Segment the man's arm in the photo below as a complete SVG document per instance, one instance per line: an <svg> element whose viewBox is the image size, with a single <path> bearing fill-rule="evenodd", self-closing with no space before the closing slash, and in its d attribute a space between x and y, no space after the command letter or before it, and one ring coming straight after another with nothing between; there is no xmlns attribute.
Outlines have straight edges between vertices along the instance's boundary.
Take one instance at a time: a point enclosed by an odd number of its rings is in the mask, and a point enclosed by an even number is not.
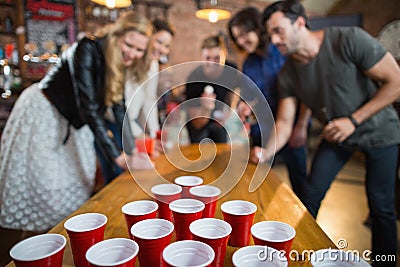
<svg viewBox="0 0 400 267"><path fill-rule="evenodd" d="M266 148L255 147L252 151L249 159L253 162L263 162L270 159L274 156L275 152L279 151L288 141L291 135L296 114L296 109L297 103L295 97L288 97L280 100L278 105L278 109L275 124L276 130L271 136L267 143Z"/></svg>
<svg viewBox="0 0 400 267"><path fill-rule="evenodd" d="M311 115L311 111L305 104L301 103L298 117L290 138L289 143L290 147L300 147L304 145L306 143L307 139L308 131L308 127Z"/></svg>
<svg viewBox="0 0 400 267"><path fill-rule="evenodd" d="M400 69L392 55L390 53L386 53L386 55L376 64L370 69L365 72L371 79L379 81L381 84L381 86L374 97L359 109L353 113L353 117L355 118L358 123L361 123L387 106L393 103L400 95Z"/></svg>
<svg viewBox="0 0 400 267"><path fill-rule="evenodd" d="M365 72L367 76L376 81L381 85L375 96L354 112L351 114L356 122L360 124L381 110L395 101L400 95L400 69L392 55L390 53L386 53L384 57L379 61L375 65ZM324 128L323 135L325 139L331 142L342 142L348 138L355 131L355 127L349 117L335 119Z"/></svg>

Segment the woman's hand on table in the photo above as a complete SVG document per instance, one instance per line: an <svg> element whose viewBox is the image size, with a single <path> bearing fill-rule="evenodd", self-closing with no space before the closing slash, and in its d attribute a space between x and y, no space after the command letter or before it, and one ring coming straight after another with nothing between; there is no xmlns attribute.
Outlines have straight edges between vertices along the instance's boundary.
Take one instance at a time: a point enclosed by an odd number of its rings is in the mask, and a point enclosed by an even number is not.
<svg viewBox="0 0 400 267"><path fill-rule="evenodd" d="M148 154L143 152L134 152L132 156L128 156L126 160L129 166L132 170L138 170L153 169L155 166Z"/></svg>
<svg viewBox="0 0 400 267"><path fill-rule="evenodd" d="M120 168L124 170L128 169L128 167L127 163L125 159L130 156L128 155L124 152L122 152L118 157L114 159L114 163Z"/></svg>
<svg viewBox="0 0 400 267"><path fill-rule="evenodd" d="M129 165L129 168L134 170L151 169L155 167L154 164L150 158L147 153L134 152L131 156L123 152L117 158L113 159L117 166L124 170L127 170Z"/></svg>

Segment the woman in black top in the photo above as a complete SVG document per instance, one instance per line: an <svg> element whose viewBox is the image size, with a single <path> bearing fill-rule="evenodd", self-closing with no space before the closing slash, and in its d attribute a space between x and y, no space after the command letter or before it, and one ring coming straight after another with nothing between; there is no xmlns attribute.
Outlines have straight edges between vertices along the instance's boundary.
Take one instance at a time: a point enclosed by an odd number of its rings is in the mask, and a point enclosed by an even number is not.
<svg viewBox="0 0 400 267"><path fill-rule="evenodd" d="M96 157L93 144L94 139L104 152L115 164L124 169L131 160L130 156L134 147L129 126L125 131L124 151L121 149L109 134L103 118L107 107L111 107L116 121L121 128L125 113L123 97L125 74L128 69L137 76L138 81L145 79L149 63L148 50L149 38L152 32L152 24L141 14L129 11L111 26L104 29L103 36L84 38L65 52L60 62L50 70L42 81L27 88L19 98L9 118L2 137L0 165L0 226L5 228L38 232L47 231L85 202L91 195L94 183Z"/></svg>

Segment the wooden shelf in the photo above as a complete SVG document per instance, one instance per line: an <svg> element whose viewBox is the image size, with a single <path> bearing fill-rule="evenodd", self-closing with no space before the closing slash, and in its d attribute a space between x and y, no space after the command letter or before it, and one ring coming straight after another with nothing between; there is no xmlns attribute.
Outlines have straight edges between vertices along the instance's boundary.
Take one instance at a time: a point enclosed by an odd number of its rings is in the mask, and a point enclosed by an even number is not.
<svg viewBox="0 0 400 267"><path fill-rule="evenodd" d="M16 4L12 3L6 3L0 2L0 6L3 7L8 7L13 8L17 5Z"/></svg>
<svg viewBox="0 0 400 267"><path fill-rule="evenodd" d="M16 36L15 32L12 32L0 31L0 35L5 35Z"/></svg>

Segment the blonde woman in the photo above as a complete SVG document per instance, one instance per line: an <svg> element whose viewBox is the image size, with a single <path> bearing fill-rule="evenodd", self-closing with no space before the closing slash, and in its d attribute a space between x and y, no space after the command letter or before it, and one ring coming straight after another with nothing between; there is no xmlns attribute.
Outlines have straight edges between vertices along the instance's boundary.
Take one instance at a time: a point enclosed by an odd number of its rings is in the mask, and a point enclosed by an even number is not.
<svg viewBox="0 0 400 267"><path fill-rule="evenodd" d="M84 203L92 193L94 182L96 156L93 144L94 139L103 153L118 167L126 170L133 148L133 138L126 138L123 151L108 133L104 118L104 111L110 106L117 123L121 129L125 111L123 96L125 75L128 70L139 79L145 77L150 62L146 56L150 37L152 33L152 24L141 14L129 11L104 32L103 36L84 38L65 53L60 64L51 69L40 83L32 85L23 92L14 107L3 133L1 146L0 169L0 226L3 228L37 232L47 231ZM128 128L127 137L132 132Z"/></svg>
<svg viewBox="0 0 400 267"><path fill-rule="evenodd" d="M144 136L146 134L154 138L160 127L158 119L157 98L158 77L157 74L159 71L159 62L163 63L168 56L175 32L173 26L166 21L157 19L158 20L153 21L154 31L151 41L151 47L152 51L151 56L152 60L150 68L147 74L147 78L152 78L143 84L134 75L130 75L125 84L125 91L126 103L129 104L126 111L128 112L134 137ZM140 121L140 115L145 118Z"/></svg>

